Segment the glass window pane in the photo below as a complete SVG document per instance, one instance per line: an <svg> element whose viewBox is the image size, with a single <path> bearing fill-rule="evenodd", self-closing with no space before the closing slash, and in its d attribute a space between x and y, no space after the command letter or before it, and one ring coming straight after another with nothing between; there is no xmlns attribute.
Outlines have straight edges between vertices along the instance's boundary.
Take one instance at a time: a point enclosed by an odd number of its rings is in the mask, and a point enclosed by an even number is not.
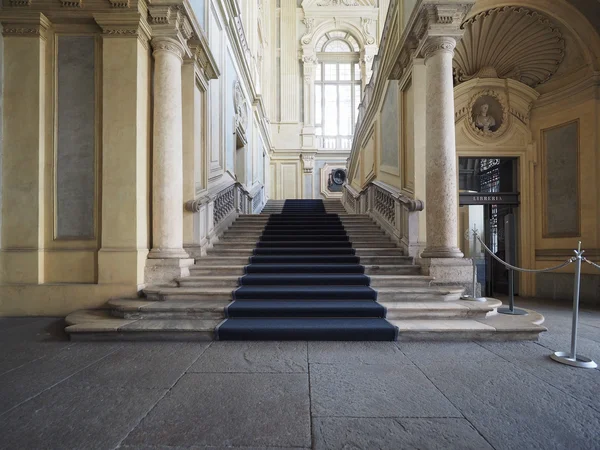
<svg viewBox="0 0 600 450"><path fill-rule="evenodd" d="M355 104L355 117L354 121L355 123L358 117L358 108L360 104L361 100L361 87L360 85L356 85L354 86Z"/></svg>
<svg viewBox="0 0 600 450"><path fill-rule="evenodd" d="M315 85L315 123L316 125L320 125L322 120L322 85Z"/></svg>
<svg viewBox="0 0 600 450"><path fill-rule="evenodd" d="M354 65L354 80L356 81L360 81L361 79L361 74L360 65L356 63Z"/></svg>
<svg viewBox="0 0 600 450"><path fill-rule="evenodd" d="M352 85L339 85L340 110L339 114L340 118L340 127L339 134L345 136L352 134L352 125L354 117L352 109Z"/></svg>
<svg viewBox="0 0 600 450"><path fill-rule="evenodd" d="M358 43L354 37L350 36L347 39L350 43L352 46L354 51L358 52L359 51L359 47Z"/></svg>
<svg viewBox="0 0 600 450"><path fill-rule="evenodd" d="M323 133L323 128L321 127L316 127L316 134L317 136L321 136Z"/></svg>
<svg viewBox="0 0 600 450"><path fill-rule="evenodd" d="M324 121L324 134L328 136L334 136L338 134L338 122L337 99L337 85L325 85L325 90L324 94L325 106L323 121Z"/></svg>
<svg viewBox="0 0 600 450"><path fill-rule="evenodd" d="M319 64L316 66L316 70L315 79L317 81L321 81L322 79L322 66L323 65Z"/></svg>
<svg viewBox="0 0 600 450"><path fill-rule="evenodd" d="M346 81L350 81L351 79L351 64L349 63L342 63L338 65L339 69L339 80Z"/></svg>
<svg viewBox="0 0 600 450"><path fill-rule="evenodd" d="M325 73L324 71L325 79L327 81L336 81L337 79L337 65L335 64L324 64Z"/></svg>
<svg viewBox="0 0 600 450"><path fill-rule="evenodd" d="M328 43L325 47L324 51L327 52L350 52L351 50L349 46L345 41L339 40L333 40Z"/></svg>

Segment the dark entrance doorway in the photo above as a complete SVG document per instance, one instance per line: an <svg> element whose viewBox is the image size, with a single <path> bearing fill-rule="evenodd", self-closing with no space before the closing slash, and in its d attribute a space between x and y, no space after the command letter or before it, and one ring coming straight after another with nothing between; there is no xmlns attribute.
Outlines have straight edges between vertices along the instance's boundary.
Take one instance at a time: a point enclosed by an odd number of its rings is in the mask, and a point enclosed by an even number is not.
<svg viewBox="0 0 600 450"><path fill-rule="evenodd" d="M482 158L460 157L459 162L460 188L459 203L461 207L461 215L464 219L463 227L470 229L477 227L485 243L500 259L516 265L517 259L516 251L506 253L507 244L516 249L518 222L519 218L518 169L518 158ZM484 251L480 244L471 242L465 254L473 259L477 267L477 277L482 289L481 295L490 296L497 294L509 294L508 273L505 267ZM514 236L510 243L506 241L506 236ZM514 232L510 233L505 226L512 226ZM515 293L519 291L515 282Z"/></svg>

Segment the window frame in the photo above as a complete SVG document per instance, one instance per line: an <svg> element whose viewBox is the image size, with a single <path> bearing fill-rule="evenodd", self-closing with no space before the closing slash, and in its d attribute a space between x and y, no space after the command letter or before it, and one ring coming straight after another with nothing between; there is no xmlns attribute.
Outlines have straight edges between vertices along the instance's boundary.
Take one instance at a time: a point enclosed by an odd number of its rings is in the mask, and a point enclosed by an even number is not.
<svg viewBox="0 0 600 450"><path fill-rule="evenodd" d="M321 113L321 122L318 124L316 120L317 114L315 110L315 133L317 133L317 129L321 128L321 134L316 134L320 149L333 150L350 150L352 143L352 139L356 124L357 112L362 94L363 85L362 72L356 77L356 69L353 64L358 65L360 71L360 52L320 52L316 54L318 59L317 69L322 72L319 80L315 75L315 109L320 109ZM337 97L336 101L337 113L337 136L324 135L325 115L325 86L332 85L337 86ZM350 86L351 90L350 109L354 115L351 122L350 131L350 135L340 135L341 118L340 109L340 86ZM336 64L336 80L325 80L325 64ZM339 80L340 64L351 64L350 80ZM320 85L321 95L321 105L317 104L317 85ZM360 91L357 99L355 91L357 85ZM323 48L327 47L328 41L323 44ZM329 40L341 40L337 37ZM348 44L352 49L352 44Z"/></svg>

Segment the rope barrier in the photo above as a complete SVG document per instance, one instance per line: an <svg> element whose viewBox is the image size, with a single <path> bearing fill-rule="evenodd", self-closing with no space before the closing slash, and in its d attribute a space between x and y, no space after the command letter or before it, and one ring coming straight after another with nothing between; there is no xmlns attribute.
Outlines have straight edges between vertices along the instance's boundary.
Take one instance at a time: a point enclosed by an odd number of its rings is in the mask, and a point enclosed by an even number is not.
<svg viewBox="0 0 600 450"><path fill-rule="evenodd" d="M588 260L582 256L584 252L581 248L581 242L579 242L578 249L574 250L575 256L556 266L544 269L526 269L511 265L500 258L484 243L480 237L475 225L473 231L474 238L478 240L487 253L504 266L509 269L509 285L510 307L497 308L499 313L514 315L524 315L528 312L514 307L514 271L530 273L538 273L549 272L563 268L573 263L576 263L575 267L573 301L573 313L571 339L571 347L570 352L554 352L551 356L552 359L560 363L576 367L587 368L596 368L597 364L591 359L577 353L577 337L580 289L581 283L581 264L583 260L590 265L600 270L600 265ZM475 298L476 282L477 277L475 261L473 259L473 296L476 301L480 299Z"/></svg>
<svg viewBox="0 0 600 450"><path fill-rule="evenodd" d="M576 261L576 258L574 257L569 258L568 260L557 266L552 267L544 269L526 269L517 267L510 264L504 261L492 252L480 238L478 234L475 234L476 237L486 251L495 259L506 267L513 270L521 272L532 273L537 273L548 272L560 269L567 266L572 263ZM600 266L597 267L600 269Z"/></svg>
<svg viewBox="0 0 600 450"><path fill-rule="evenodd" d="M582 260L592 266L598 269L600 269L600 265L597 264L589 260L584 257L583 256Z"/></svg>

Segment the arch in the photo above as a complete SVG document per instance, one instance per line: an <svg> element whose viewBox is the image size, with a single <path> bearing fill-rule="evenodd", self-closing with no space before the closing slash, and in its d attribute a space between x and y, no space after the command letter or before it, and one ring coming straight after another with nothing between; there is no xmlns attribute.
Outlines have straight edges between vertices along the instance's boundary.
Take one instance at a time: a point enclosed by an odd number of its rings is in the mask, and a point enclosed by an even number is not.
<svg viewBox="0 0 600 450"><path fill-rule="evenodd" d="M321 38L330 32L341 31L348 33L358 42L359 47L359 51L364 49L365 45L366 45L364 36L361 29L356 25L348 21L342 20L329 19L322 22L316 26L309 41L305 45L314 49Z"/></svg>
<svg viewBox="0 0 600 450"><path fill-rule="evenodd" d="M504 6L523 7L539 11L552 19L558 24L565 27L574 37L584 56L588 65L595 71L600 70L600 34L580 11L575 7L562 0L520 0L516 6L514 1L506 0L479 0L471 10L465 20L467 20L475 15L490 9Z"/></svg>

